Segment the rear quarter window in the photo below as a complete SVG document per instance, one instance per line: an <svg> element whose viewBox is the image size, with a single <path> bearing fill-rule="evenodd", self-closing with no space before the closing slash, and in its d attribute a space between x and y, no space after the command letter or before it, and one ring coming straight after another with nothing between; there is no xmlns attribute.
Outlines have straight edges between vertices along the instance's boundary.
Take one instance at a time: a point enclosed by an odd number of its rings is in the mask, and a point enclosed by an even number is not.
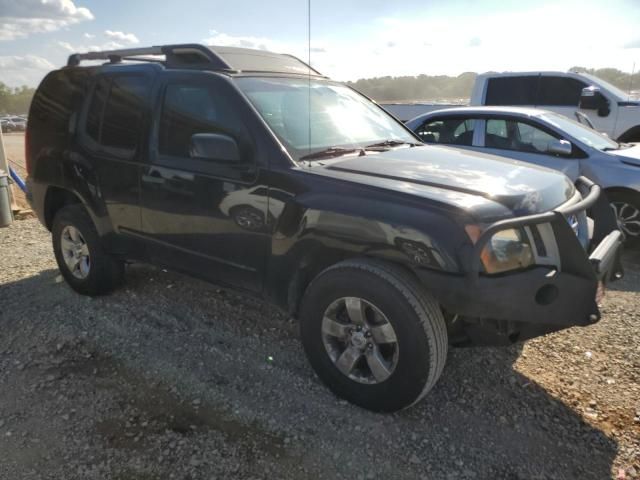
<svg viewBox="0 0 640 480"><path fill-rule="evenodd" d="M46 77L38 88L32 102L29 118L29 130L38 130L38 134L50 134L62 137L66 137L73 132L76 115L80 109L84 100L89 73L81 70L62 70L51 73Z"/></svg>

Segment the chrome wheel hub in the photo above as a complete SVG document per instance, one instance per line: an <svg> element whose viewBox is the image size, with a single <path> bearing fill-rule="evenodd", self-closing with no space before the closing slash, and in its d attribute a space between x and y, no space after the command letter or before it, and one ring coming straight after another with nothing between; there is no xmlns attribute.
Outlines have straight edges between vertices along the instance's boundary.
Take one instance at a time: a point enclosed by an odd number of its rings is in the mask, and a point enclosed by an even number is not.
<svg viewBox="0 0 640 480"><path fill-rule="evenodd" d="M373 384L380 383L388 379L397 366L399 349L397 338L393 327L383 312L370 302L358 297L343 297L331 303L324 313L322 324L322 340L328 355L338 369L349 378L360 383Z"/></svg>
<svg viewBox="0 0 640 480"><path fill-rule="evenodd" d="M640 212L637 207L625 202L612 202L612 206L615 212L618 226L625 238L634 237L640 237Z"/></svg>
<svg viewBox="0 0 640 480"><path fill-rule="evenodd" d="M85 240L79 230L73 226L69 225L62 229L60 245L64 261L68 269L73 276L79 279L84 279L89 275L90 267L90 256L88 246Z"/></svg>

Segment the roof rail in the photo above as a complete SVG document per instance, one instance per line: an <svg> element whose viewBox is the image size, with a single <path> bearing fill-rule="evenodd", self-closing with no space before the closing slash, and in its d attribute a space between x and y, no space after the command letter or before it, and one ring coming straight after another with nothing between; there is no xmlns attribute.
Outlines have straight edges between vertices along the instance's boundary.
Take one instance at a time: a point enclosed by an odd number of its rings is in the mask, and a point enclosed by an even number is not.
<svg viewBox="0 0 640 480"><path fill-rule="evenodd" d="M107 60L113 63L120 63L123 59L128 60L150 61L150 59L143 56L156 55L164 55L167 66L172 66L184 68L188 68L192 66L202 67L204 65L217 70L233 70L231 66L213 51L205 46L198 44L177 44L173 45L157 46L140 48L100 51L93 51L85 53L78 53L70 55L67 62L67 66L79 66L81 61L90 60Z"/></svg>

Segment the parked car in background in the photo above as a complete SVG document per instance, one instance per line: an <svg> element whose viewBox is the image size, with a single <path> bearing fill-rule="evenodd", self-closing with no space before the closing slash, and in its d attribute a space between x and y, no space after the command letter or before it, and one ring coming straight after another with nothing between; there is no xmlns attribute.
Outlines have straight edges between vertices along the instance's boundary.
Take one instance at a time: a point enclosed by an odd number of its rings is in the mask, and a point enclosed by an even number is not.
<svg viewBox="0 0 640 480"><path fill-rule="evenodd" d="M26 130L27 120L26 118L19 116L6 116L1 118L0 119L0 125L4 132L18 132Z"/></svg>
<svg viewBox="0 0 640 480"><path fill-rule="evenodd" d="M598 186L583 178L575 185L561 172L491 156L423 145L415 134L373 102L344 85L331 81L294 57L256 50L196 45L167 46L72 55L66 67L47 74L32 100L27 139L28 198L42 223L51 231L55 257L65 281L80 294L106 294L122 282L126 260L153 262L264 298L299 320L303 347L318 376L338 395L371 410L394 411L415 404L433 387L445 365L449 341L508 344L576 325L587 326L599 320L598 286L621 277L620 236L613 213L603 201ZM83 60L108 60L101 66L80 66ZM595 229L589 230L586 209L593 209Z"/></svg>
<svg viewBox="0 0 640 480"><path fill-rule="evenodd" d="M596 129L621 142L640 142L640 101L630 99L628 94L607 82L592 75L574 72L508 72L506 73L486 73L477 76L470 98L470 106L521 106L541 108L558 113L572 119L576 119L576 112L587 118ZM447 106L417 103L409 104L383 103L382 106L404 122L419 115L444 108L455 107L451 105ZM582 118L577 118L583 124Z"/></svg>
<svg viewBox="0 0 640 480"><path fill-rule="evenodd" d="M17 127L15 125L12 121L7 118L0 118L0 127L4 133L9 133L15 131Z"/></svg>
<svg viewBox="0 0 640 480"><path fill-rule="evenodd" d="M439 110L419 116L406 123L425 143L448 145L492 154L560 170L574 181L584 175L604 188L616 212L619 226L629 243L638 243L640 239L640 144L617 142L590 128L557 113L538 109L519 107L466 107Z"/></svg>

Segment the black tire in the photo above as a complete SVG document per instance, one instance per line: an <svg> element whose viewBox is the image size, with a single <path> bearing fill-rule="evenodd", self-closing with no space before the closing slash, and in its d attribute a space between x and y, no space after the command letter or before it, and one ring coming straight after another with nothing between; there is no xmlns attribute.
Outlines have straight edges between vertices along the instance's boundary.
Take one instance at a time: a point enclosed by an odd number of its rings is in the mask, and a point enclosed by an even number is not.
<svg viewBox="0 0 640 480"><path fill-rule="evenodd" d="M623 217L633 216L632 221L636 221L640 222L640 194L636 194L628 192L607 192L610 203L616 213L618 224L624 236L624 242L625 246L633 247L640 246L640 224L628 224L624 225ZM636 215L634 215L632 209L635 209ZM624 207L625 204L629 207Z"/></svg>
<svg viewBox="0 0 640 480"><path fill-rule="evenodd" d="M438 304L413 277L400 268L381 262L366 260L355 260L342 262L323 271L308 287L302 300L300 315L302 342L310 363L320 378L336 395L364 408L375 411L390 412L406 408L420 401L435 384L442 372L447 357L448 341L445 322ZM358 297L376 306L384 315L395 331L398 350L397 362L395 368L386 380L372 384L361 383L344 374L336 365L329 355L323 339L322 324L325 311L336 300L345 297Z"/></svg>
<svg viewBox="0 0 640 480"><path fill-rule="evenodd" d="M85 209L82 205L69 205L59 210L54 217L52 229L52 238L54 253L60 272L70 286L77 292L84 295L95 296L109 293L122 283L124 275L124 261L107 254L104 250L93 222ZM90 261L87 278L77 278L71 271L64 258L61 246L62 240L62 233L66 226L72 226L79 231L88 247Z"/></svg>

